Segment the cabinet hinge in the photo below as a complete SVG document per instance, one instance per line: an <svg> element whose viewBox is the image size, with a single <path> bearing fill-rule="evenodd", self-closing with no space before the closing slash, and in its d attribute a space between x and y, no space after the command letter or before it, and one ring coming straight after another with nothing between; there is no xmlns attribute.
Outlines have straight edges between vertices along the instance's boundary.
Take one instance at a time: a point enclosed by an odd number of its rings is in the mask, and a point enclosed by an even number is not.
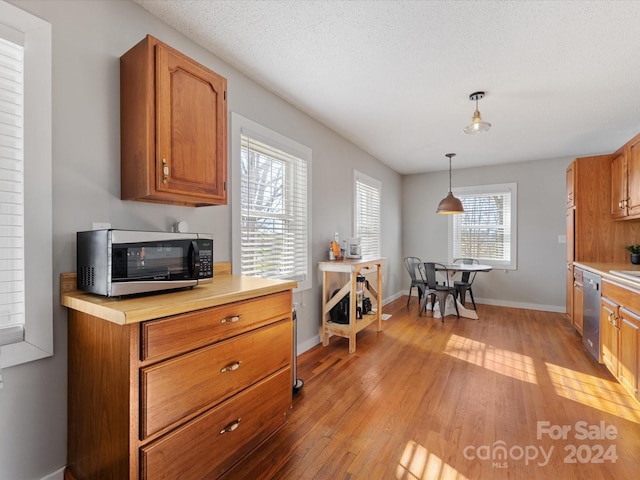
<svg viewBox="0 0 640 480"><path fill-rule="evenodd" d="M226 182L227 181L223 182L223 188L225 192L227 190L227 186Z"/></svg>
<svg viewBox="0 0 640 480"><path fill-rule="evenodd" d="M224 91L224 100L227 100L227 93L228 92Z"/></svg>

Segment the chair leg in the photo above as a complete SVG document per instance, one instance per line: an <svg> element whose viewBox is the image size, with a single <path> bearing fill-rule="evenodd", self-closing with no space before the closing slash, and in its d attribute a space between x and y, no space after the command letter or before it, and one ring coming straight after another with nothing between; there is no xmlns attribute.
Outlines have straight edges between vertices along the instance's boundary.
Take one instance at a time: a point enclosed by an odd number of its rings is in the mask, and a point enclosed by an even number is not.
<svg viewBox="0 0 640 480"><path fill-rule="evenodd" d="M419 316L422 316L422 312L426 309L426 304L427 296L425 295L420 303Z"/></svg>
<svg viewBox="0 0 640 480"><path fill-rule="evenodd" d="M456 314L458 318L460 317L458 308L456 296L453 294L451 295L453 295L455 310L456 310Z"/></svg>
<svg viewBox="0 0 640 480"><path fill-rule="evenodd" d="M444 291L438 293L439 308L440 310L442 322L444 322L445 312L446 303L446 299L449 293Z"/></svg>
<svg viewBox="0 0 640 480"><path fill-rule="evenodd" d="M409 306L413 285L411 285L410 288L408 297L407 302L407 306Z"/></svg>
<svg viewBox="0 0 640 480"><path fill-rule="evenodd" d="M473 295L472 288L469 288L469 292L472 302L474 311L475 310L477 310Z"/></svg>
<svg viewBox="0 0 640 480"><path fill-rule="evenodd" d="M460 301L463 306L466 304L466 288L464 287L458 287L457 290Z"/></svg>

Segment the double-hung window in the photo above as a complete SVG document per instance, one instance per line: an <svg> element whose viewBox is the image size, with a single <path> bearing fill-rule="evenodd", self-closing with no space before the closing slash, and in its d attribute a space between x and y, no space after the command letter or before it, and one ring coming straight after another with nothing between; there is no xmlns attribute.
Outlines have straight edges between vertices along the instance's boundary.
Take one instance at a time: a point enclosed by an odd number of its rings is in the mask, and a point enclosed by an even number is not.
<svg viewBox="0 0 640 480"><path fill-rule="evenodd" d="M52 313L53 297L52 277L51 142L51 25L36 17L6 2L0 1L0 367L6 367L50 356L53 349Z"/></svg>
<svg viewBox="0 0 640 480"><path fill-rule="evenodd" d="M362 256L373 257L379 257L381 252L381 242L380 240L381 230L380 226L381 222L381 183L382 182L354 169L354 236L360 238Z"/></svg>
<svg viewBox="0 0 640 480"><path fill-rule="evenodd" d="M233 250L233 264L234 272L247 275L298 281L298 291L311 287L310 234L310 177L311 149L236 114L232 114L232 146L234 171L233 224L234 241Z"/></svg>
<svg viewBox="0 0 640 480"><path fill-rule="evenodd" d="M464 213L450 216L449 243L450 248L449 253L450 260L463 257L477 258L481 263L504 269L516 269L517 226L516 222L517 204L517 184L513 183L503 184L463 187L454 188L452 193L462 201Z"/></svg>

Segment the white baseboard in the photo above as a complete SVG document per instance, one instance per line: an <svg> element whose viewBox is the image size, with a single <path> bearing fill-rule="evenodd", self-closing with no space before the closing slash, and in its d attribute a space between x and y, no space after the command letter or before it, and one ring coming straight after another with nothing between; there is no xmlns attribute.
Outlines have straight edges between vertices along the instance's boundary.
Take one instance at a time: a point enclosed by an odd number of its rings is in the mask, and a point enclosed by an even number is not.
<svg viewBox="0 0 640 480"><path fill-rule="evenodd" d="M65 467L63 467L54 472L47 475L40 480L63 480Z"/></svg>
<svg viewBox="0 0 640 480"><path fill-rule="evenodd" d="M559 313L566 313L566 305L559 306L555 305L538 304L518 302L514 302L502 300L479 298L481 299L476 298L475 300L477 304L482 304L515 308L535 310ZM405 290L393 296L392 298L396 299L403 295L409 295L409 291Z"/></svg>

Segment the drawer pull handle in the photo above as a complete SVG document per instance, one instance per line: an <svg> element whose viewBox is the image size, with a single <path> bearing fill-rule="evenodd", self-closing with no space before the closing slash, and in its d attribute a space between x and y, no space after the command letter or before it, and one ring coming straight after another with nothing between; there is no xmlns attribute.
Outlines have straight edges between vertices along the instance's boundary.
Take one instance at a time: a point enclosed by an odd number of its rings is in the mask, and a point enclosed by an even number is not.
<svg viewBox="0 0 640 480"><path fill-rule="evenodd" d="M237 315L232 317L227 317L220 320L221 325L222 324L229 323L234 323L239 321L241 317L241 315Z"/></svg>
<svg viewBox="0 0 640 480"><path fill-rule="evenodd" d="M221 435L227 433L232 432L238 428L241 420L241 418L239 418L224 428L218 433Z"/></svg>
<svg viewBox="0 0 640 480"><path fill-rule="evenodd" d="M241 361L237 361L224 367L220 369L220 372L223 373L236 370L238 369L241 363Z"/></svg>

